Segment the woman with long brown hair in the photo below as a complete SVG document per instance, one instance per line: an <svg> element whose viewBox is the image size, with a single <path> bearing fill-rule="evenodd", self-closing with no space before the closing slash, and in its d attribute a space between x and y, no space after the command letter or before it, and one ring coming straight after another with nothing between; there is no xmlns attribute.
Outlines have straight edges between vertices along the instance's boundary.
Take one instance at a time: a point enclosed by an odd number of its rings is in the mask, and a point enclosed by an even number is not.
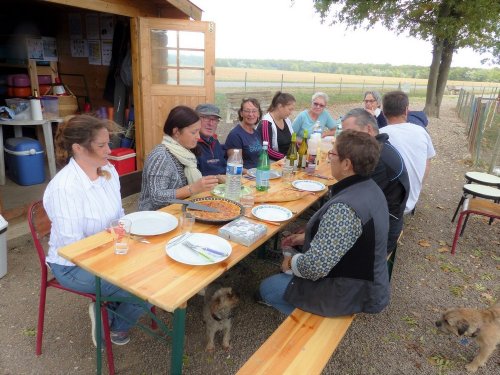
<svg viewBox="0 0 500 375"><path fill-rule="evenodd" d="M124 216L120 193L120 186L118 174L114 167L108 162L110 134L118 129L118 125L111 121L101 119L88 115L78 115L68 119L58 127L55 139L57 160L62 164L66 164L49 183L44 194L43 203L52 225L51 229L48 254L46 261L52 272L61 285L84 293L95 293L95 276L58 255L58 249L108 228L111 220ZM111 340L114 344L121 345L127 344L130 340L128 333L130 329L141 315L146 304L124 302L113 305L111 316ZM102 296L131 297L129 293L102 279L101 284ZM92 338L95 346L95 309L92 302L88 308L92 324Z"/></svg>

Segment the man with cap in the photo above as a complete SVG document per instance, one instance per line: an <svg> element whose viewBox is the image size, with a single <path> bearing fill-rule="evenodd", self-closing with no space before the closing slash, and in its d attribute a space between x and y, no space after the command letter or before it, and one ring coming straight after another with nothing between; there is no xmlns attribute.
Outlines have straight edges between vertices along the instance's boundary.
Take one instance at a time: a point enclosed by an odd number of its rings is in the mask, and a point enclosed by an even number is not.
<svg viewBox="0 0 500 375"><path fill-rule="evenodd" d="M225 153L221 144L217 139L216 130L221 118L219 108L212 104L206 104L200 104L194 109L200 117L201 124L200 135L200 139L198 140L197 153L198 169L200 170L203 176L210 175L216 175L220 184L225 182L226 166L227 162L225 157Z"/></svg>

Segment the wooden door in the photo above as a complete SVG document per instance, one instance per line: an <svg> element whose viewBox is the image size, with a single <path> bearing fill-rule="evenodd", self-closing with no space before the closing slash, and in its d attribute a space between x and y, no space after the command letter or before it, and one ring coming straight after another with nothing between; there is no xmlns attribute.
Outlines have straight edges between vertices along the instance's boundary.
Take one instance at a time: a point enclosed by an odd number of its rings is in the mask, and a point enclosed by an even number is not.
<svg viewBox="0 0 500 375"><path fill-rule="evenodd" d="M153 147L162 141L164 123L171 109L178 105L185 105L194 108L200 103L215 102L215 25L211 22L151 18L139 17L131 19L132 41L132 55L136 133L136 147L138 168L142 169L144 160Z"/></svg>

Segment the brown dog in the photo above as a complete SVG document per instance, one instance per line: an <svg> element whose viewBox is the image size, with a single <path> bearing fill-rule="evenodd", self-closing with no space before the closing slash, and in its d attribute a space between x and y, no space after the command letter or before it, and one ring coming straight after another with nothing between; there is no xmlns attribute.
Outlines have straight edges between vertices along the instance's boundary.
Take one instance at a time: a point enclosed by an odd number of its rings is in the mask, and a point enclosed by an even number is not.
<svg viewBox="0 0 500 375"><path fill-rule="evenodd" d="M209 286L205 293L205 304L203 310L203 318L206 324L207 342L206 351L213 351L215 347L214 344L214 338L217 331L223 331L223 339L222 344L224 349L230 349L230 332L232 324L231 319L233 315L233 311L239 300L239 296L233 291L231 287L219 287Z"/></svg>
<svg viewBox="0 0 500 375"><path fill-rule="evenodd" d="M468 372L476 372L478 368L483 366L500 342L500 303L489 308L481 310L469 308L460 308L447 310L442 316L441 320L436 321L436 325L441 331L455 334L457 337L462 335L475 338L479 346L479 351L473 361L465 366Z"/></svg>

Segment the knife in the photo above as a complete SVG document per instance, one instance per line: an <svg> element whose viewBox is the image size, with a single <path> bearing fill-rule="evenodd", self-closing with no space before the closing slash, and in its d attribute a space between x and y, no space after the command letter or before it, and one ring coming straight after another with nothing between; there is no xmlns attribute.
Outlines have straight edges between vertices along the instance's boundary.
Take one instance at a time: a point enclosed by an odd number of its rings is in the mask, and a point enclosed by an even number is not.
<svg viewBox="0 0 500 375"><path fill-rule="evenodd" d="M187 208L194 210L204 211L211 212L220 212L217 209L203 205L187 200L175 199L171 198L166 202L177 204L182 204L187 206Z"/></svg>

